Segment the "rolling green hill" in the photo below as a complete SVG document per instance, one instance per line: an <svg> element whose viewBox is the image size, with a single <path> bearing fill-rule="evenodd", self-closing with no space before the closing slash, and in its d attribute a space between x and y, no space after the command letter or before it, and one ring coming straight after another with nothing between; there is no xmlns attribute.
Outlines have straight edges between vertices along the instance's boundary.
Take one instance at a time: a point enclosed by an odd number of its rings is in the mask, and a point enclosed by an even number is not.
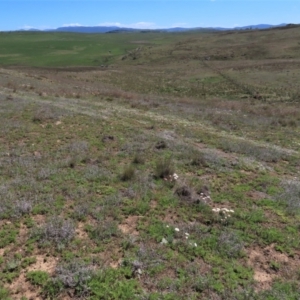
<svg viewBox="0 0 300 300"><path fill-rule="evenodd" d="M300 89L300 28L259 31L208 33L200 32L178 33L120 33L97 35L58 33L0 33L0 299L147 299L151 300L208 299L295 300L299 298L300 242L300 183L299 179L300 167Z"/></svg>

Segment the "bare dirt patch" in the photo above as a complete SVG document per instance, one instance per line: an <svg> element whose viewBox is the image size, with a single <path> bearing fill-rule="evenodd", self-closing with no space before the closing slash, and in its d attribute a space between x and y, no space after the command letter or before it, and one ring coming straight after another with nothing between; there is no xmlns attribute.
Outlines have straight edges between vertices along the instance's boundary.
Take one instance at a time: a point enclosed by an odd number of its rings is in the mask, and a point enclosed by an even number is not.
<svg viewBox="0 0 300 300"><path fill-rule="evenodd" d="M36 255L36 263L28 267L28 271L35 271L39 270L40 271L44 271L50 273L50 274L53 273L57 263L58 258L50 257L46 257L42 255Z"/></svg>
<svg viewBox="0 0 300 300"><path fill-rule="evenodd" d="M116 269L120 266L122 262L122 258L119 258L118 261L114 261L110 263L110 267L114 269Z"/></svg>
<svg viewBox="0 0 300 300"><path fill-rule="evenodd" d="M39 295L39 291L34 287L27 281L26 280L25 273L23 272L9 287L9 288L14 294L12 299L16 300L22 298L20 297L24 297L27 299L34 300L38 300L42 299Z"/></svg>
<svg viewBox="0 0 300 300"><path fill-rule="evenodd" d="M252 267L254 271L254 279L256 283L255 287L257 291L270 289L275 278L286 278L288 273L290 277L299 268L300 264L299 260L298 255L291 257L283 253L279 252L274 249L275 245L273 244L263 248L256 247L248 251L248 265Z"/></svg>
<svg viewBox="0 0 300 300"><path fill-rule="evenodd" d="M39 225L40 225L45 223L46 217L45 215L35 215L33 216L32 217L32 218L38 226Z"/></svg>
<svg viewBox="0 0 300 300"><path fill-rule="evenodd" d="M123 223L118 225L119 230L124 234L135 235L135 236L139 235L139 233L136 228L137 228L137 224L140 217L138 216L130 216L126 219L125 219Z"/></svg>
<svg viewBox="0 0 300 300"><path fill-rule="evenodd" d="M83 222L79 222L78 225L77 230L76 228L76 233L80 239L87 239L88 237L88 235L84 228L85 224Z"/></svg>
<svg viewBox="0 0 300 300"><path fill-rule="evenodd" d="M35 287L30 284L26 279L26 273L30 271L44 271L51 274L54 272L55 267L57 263L57 258L51 257L46 257L42 255L36 255L36 262L27 268L27 270L22 270L20 276L7 287L14 293L13 299L20 299L22 295L27 299L38 300L43 298L39 296L39 290Z"/></svg>
<svg viewBox="0 0 300 300"><path fill-rule="evenodd" d="M158 204L156 200L151 200L150 205L151 208L154 209L156 208Z"/></svg>
<svg viewBox="0 0 300 300"><path fill-rule="evenodd" d="M251 191L247 193L247 196L253 199L253 200L257 200L268 199L271 197L266 193L258 191Z"/></svg>

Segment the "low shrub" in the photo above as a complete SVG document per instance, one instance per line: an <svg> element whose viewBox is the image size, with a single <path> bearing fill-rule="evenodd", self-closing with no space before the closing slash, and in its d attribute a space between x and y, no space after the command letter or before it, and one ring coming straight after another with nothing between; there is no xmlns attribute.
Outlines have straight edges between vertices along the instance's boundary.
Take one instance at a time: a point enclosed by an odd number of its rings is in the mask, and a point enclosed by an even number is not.
<svg viewBox="0 0 300 300"><path fill-rule="evenodd" d="M244 246L244 244L236 233L232 231L226 230L221 233L218 239L218 245L217 243L218 250L221 254L226 256L230 258L235 258L239 257L242 253L242 250Z"/></svg>
<svg viewBox="0 0 300 300"><path fill-rule="evenodd" d="M167 148L167 143L163 140L159 141L158 141L155 146L156 150L157 148L158 150Z"/></svg>
<svg viewBox="0 0 300 300"><path fill-rule="evenodd" d="M49 274L46 272L38 270L39 271L33 271L29 272L26 274L26 278L28 279L31 284L40 286L44 286L47 282L49 279Z"/></svg>
<svg viewBox="0 0 300 300"><path fill-rule="evenodd" d="M132 299L142 299L137 295L141 293L140 292L138 287L138 283L135 279L131 279L130 276L132 276L132 270L128 268L124 268L117 269L113 269L109 268L100 271L95 274L88 284L88 286L90 289L90 300L106 299L110 300L117 299L123 300Z"/></svg>
<svg viewBox="0 0 300 300"><path fill-rule="evenodd" d="M131 165L127 166L126 166L123 171L121 175L121 180L124 181L128 181L133 179L135 175L135 168Z"/></svg>
<svg viewBox="0 0 300 300"><path fill-rule="evenodd" d="M23 215L28 214L32 211L33 205L31 201L24 199L17 201L16 202L14 206L14 216L19 217L21 217Z"/></svg>
<svg viewBox="0 0 300 300"><path fill-rule="evenodd" d="M108 240L112 237L117 236L119 233L118 227L116 222L112 221L101 220L98 223L95 227L89 228L88 229L88 233L91 239L92 239L96 241L96 243L100 243L104 241Z"/></svg>
<svg viewBox="0 0 300 300"><path fill-rule="evenodd" d="M165 178L174 174L174 167L173 162L171 158L163 158L165 159L161 159L156 162L155 171L155 177L158 178Z"/></svg>
<svg viewBox="0 0 300 300"><path fill-rule="evenodd" d="M76 296L83 297L89 295L88 283L94 275L94 271L92 267L80 261L72 261L72 262L65 264L60 265L56 267L54 280L60 282L64 289L74 289Z"/></svg>
<svg viewBox="0 0 300 300"><path fill-rule="evenodd" d="M43 105L36 109L36 110L32 118L32 121L36 123L40 123L45 122L51 120L57 120L62 114L62 112L60 112L56 109L55 108L50 106L51 105Z"/></svg>
<svg viewBox="0 0 300 300"><path fill-rule="evenodd" d="M54 243L56 246L68 244L67 243L72 240L75 234L75 228L73 222L69 220L65 220L59 217L52 217L43 225L39 227L33 229L32 233L32 237L36 239L40 244Z"/></svg>
<svg viewBox="0 0 300 300"><path fill-rule="evenodd" d="M10 294L8 290L2 286L0 286L0 299L5 300L10 300L11 298L9 297L9 293Z"/></svg>
<svg viewBox="0 0 300 300"><path fill-rule="evenodd" d="M208 164L205 158L205 155L202 153L198 151L191 151L190 154L190 165L200 167L208 167Z"/></svg>
<svg viewBox="0 0 300 300"><path fill-rule="evenodd" d="M289 214L294 215L300 212L300 182L296 181L289 181L291 182L284 183L283 186L283 190L276 198L277 200L286 206L286 209Z"/></svg>
<svg viewBox="0 0 300 300"><path fill-rule="evenodd" d="M143 164L145 163L145 159L143 155L141 153L137 152L134 157L133 159L133 163L136 164Z"/></svg>
<svg viewBox="0 0 300 300"><path fill-rule="evenodd" d="M227 139L223 139L222 141L221 139L221 148L225 151L234 152L247 155L255 158L261 161L268 162L276 162L283 159L287 159L287 154L273 147L269 147L260 145L256 145L247 141L240 140L238 141L232 141Z"/></svg>

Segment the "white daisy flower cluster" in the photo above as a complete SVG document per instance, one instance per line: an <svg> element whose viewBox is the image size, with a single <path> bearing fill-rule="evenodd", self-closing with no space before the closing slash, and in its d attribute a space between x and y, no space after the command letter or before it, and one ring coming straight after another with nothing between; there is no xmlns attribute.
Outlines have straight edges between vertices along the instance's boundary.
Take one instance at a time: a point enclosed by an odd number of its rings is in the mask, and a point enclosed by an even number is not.
<svg viewBox="0 0 300 300"><path fill-rule="evenodd" d="M208 195L203 194L205 193L200 193L201 200L205 203L207 204L207 203L211 202L211 197Z"/></svg>
<svg viewBox="0 0 300 300"><path fill-rule="evenodd" d="M184 235L185 239L188 240L190 235L188 232L185 232ZM197 247L197 243L193 242L190 241L189 244L191 246ZM161 242L161 244L167 244L168 242L164 237ZM175 227L174 230L176 232L180 232L180 229L177 227ZM170 228L170 226L168 225L166 225L166 228Z"/></svg>
<svg viewBox="0 0 300 300"><path fill-rule="evenodd" d="M231 213L234 213L234 210L233 209L223 208L213 208L212 211L220 215L221 217L221 221L225 221L229 218L231 217Z"/></svg>
<svg viewBox="0 0 300 300"><path fill-rule="evenodd" d="M194 242L194 243L190 241L189 244L191 246L197 247L197 243ZM189 233L185 233L185 237L188 241L189 237Z"/></svg>
<svg viewBox="0 0 300 300"><path fill-rule="evenodd" d="M170 182L178 180L179 176L175 173L173 174L168 176L163 179L166 181L170 181Z"/></svg>

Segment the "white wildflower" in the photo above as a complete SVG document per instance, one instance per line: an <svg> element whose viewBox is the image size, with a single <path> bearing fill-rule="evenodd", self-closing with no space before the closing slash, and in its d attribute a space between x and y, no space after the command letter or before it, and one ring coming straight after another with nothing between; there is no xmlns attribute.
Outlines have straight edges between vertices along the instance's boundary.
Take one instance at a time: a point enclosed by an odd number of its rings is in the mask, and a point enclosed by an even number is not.
<svg viewBox="0 0 300 300"><path fill-rule="evenodd" d="M168 242L164 237L161 242L161 244L168 244Z"/></svg>
<svg viewBox="0 0 300 300"><path fill-rule="evenodd" d="M220 208L213 208L212 211L216 212L220 212Z"/></svg>
<svg viewBox="0 0 300 300"><path fill-rule="evenodd" d="M175 231L178 232L180 231L179 228L175 228Z"/></svg>
<svg viewBox="0 0 300 300"><path fill-rule="evenodd" d="M197 243L194 243L194 246L197 247Z"/></svg>

